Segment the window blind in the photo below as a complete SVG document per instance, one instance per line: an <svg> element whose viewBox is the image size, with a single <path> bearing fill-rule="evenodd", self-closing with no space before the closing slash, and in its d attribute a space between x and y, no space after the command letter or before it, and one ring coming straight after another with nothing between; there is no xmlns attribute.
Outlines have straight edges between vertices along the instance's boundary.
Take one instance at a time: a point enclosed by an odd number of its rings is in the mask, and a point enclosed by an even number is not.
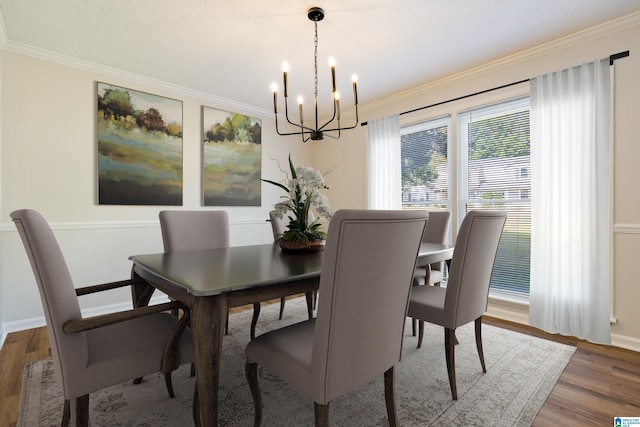
<svg viewBox="0 0 640 427"><path fill-rule="evenodd" d="M531 203L531 168L530 143L529 98L523 98L461 113L458 119L458 128L461 158L459 173L459 183L461 187L459 208L465 210L457 215L460 221L468 211L495 209L507 211L508 215L499 246L491 281L491 291L519 296L528 296L530 277Z"/></svg>

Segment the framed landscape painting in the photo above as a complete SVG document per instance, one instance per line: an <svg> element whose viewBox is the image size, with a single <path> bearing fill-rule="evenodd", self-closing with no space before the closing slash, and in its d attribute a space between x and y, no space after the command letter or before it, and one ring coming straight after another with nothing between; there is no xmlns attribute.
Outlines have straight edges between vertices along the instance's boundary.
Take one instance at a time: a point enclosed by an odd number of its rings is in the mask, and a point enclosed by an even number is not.
<svg viewBox="0 0 640 427"><path fill-rule="evenodd" d="M97 87L98 188L98 203L102 205L182 205L183 191L183 177L182 102L177 100L108 84L98 82Z"/></svg>
<svg viewBox="0 0 640 427"><path fill-rule="evenodd" d="M203 106L202 111L203 134L202 169L203 206L261 206L261 120L256 118Z"/></svg>

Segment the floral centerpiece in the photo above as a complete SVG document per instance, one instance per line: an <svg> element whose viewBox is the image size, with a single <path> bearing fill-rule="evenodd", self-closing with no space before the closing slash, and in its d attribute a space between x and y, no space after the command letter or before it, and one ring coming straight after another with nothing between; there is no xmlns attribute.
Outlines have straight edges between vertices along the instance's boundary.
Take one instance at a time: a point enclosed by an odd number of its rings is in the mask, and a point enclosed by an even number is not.
<svg viewBox="0 0 640 427"><path fill-rule="evenodd" d="M288 227L278 239L280 246L286 249L292 249L297 246L308 249L319 246L323 247L327 234L321 230L320 218L331 219L332 213L327 197L319 190L328 189L324 182L324 177L328 172L322 173L309 167L295 167L289 154L289 167L291 176L285 172L287 179L282 183L264 179L263 181L274 185L285 191L287 195L282 197L281 201L275 204L276 217L283 219L286 215L289 219ZM320 217L309 222L309 210L313 206Z"/></svg>

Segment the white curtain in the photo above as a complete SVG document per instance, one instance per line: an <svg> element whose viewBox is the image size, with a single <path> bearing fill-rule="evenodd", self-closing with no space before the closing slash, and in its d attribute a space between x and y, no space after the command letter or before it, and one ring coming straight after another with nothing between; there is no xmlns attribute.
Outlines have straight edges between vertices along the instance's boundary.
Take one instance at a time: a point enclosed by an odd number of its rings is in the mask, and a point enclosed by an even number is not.
<svg viewBox="0 0 640 427"><path fill-rule="evenodd" d="M548 332L574 336L598 343L610 343L610 304L609 300L610 274L610 175L611 118L612 110L609 58L531 79L532 229L531 254L530 324Z"/></svg>
<svg viewBox="0 0 640 427"><path fill-rule="evenodd" d="M393 115L386 118L370 121L368 125L368 209L401 209L401 161L400 124L399 115Z"/></svg>

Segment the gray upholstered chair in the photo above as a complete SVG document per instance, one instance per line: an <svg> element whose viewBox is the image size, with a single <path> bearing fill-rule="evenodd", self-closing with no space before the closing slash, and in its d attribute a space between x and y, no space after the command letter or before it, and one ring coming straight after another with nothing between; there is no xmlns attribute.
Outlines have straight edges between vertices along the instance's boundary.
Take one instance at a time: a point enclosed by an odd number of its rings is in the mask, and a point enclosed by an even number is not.
<svg viewBox="0 0 640 427"><path fill-rule="evenodd" d="M179 210L167 210L159 212L159 217L164 248L164 252L174 252L207 249L224 248L229 247L230 243L229 220L227 211L201 210L197 211ZM260 304L255 302L253 317L250 330L251 340L255 335L255 329L260 311ZM228 314L227 316L227 333L228 331Z"/></svg>
<svg viewBox="0 0 640 427"><path fill-rule="evenodd" d="M457 401L457 392L455 374L454 348L456 344L455 329L474 320L475 326L476 344L483 372L486 372L481 337L482 315L486 310L491 276L500 238L507 216L505 211L470 211L465 217L459 230L451 263L446 287L430 286L421 286L413 287L409 305L408 316L444 327L445 335L445 351L449 380L453 399ZM421 346L425 325L421 323L417 347Z"/></svg>
<svg viewBox="0 0 640 427"><path fill-rule="evenodd" d="M443 244L447 243L450 229L451 213L448 211L429 211L429 219L424 233L422 237L422 242L429 243L436 243ZM417 267L414 274L413 286L430 285L439 285L444 277L445 262L434 263L424 267ZM412 319L412 335L416 336L416 319Z"/></svg>
<svg viewBox="0 0 640 427"><path fill-rule="evenodd" d="M188 316L183 316L180 320L165 311L182 305L174 302L87 318L83 318L79 305L78 296L131 285L133 281L129 280L75 289L62 252L51 229L46 221L36 210L18 210L11 214L23 243L32 267L39 290L47 324L55 373L64 395L65 405L62 425L68 425L72 412L77 425L89 425L89 394L98 390L159 371L168 374L180 364L193 361L191 330L187 327ZM165 346L171 347L176 351L163 353Z"/></svg>
<svg viewBox="0 0 640 427"><path fill-rule="evenodd" d="M258 365L279 376L314 401L316 425L328 425L329 402L364 385L384 372L387 412L391 426L396 424L394 389L394 365L400 360L406 312L419 245L428 214L421 211L339 210L333 217L330 223L322 267L317 318L263 334L249 343L246 349L246 375L254 398L255 414L255 425L259 425L262 418L262 404L257 378Z"/></svg>
<svg viewBox="0 0 640 427"><path fill-rule="evenodd" d="M285 232L289 221L288 217L278 218L275 211L269 211L269 220L271 224L274 240L275 242ZM309 318L312 318L315 307L317 295L317 291L313 291L306 294ZM279 319L282 319L286 301L286 297L281 297L279 315ZM312 211L309 211L308 218L308 222L310 223L316 219Z"/></svg>

